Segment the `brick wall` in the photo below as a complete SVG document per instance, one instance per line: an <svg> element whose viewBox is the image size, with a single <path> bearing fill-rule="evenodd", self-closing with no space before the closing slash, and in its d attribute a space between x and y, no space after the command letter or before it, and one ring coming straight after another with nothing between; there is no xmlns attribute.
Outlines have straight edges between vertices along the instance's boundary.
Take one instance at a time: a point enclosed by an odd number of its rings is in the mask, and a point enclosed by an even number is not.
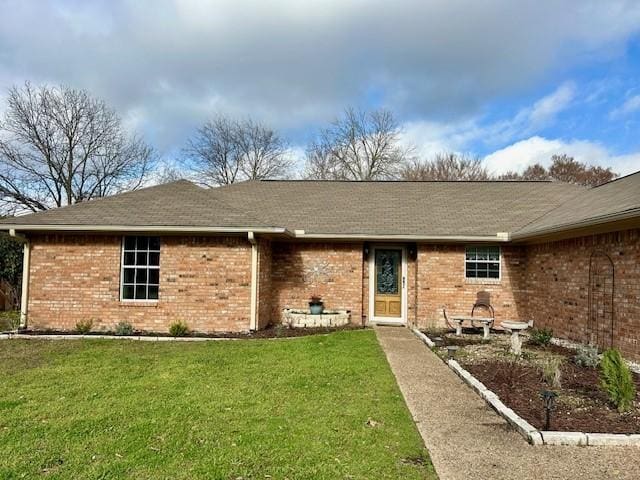
<svg viewBox="0 0 640 480"><path fill-rule="evenodd" d="M446 308L448 314L470 314L472 306L478 298L487 298L495 310L496 324L507 318L523 318L526 299L525 278L524 251L522 247L508 246L501 246L501 280L479 279L465 279L465 245L442 245L420 244L418 246L415 280L417 292L417 322L420 327L445 325L442 309Z"/></svg>
<svg viewBox="0 0 640 480"><path fill-rule="evenodd" d="M614 343L625 355L640 360L640 230L628 230L620 232L578 238L569 240L527 246L528 315L535 320L536 326L552 328L555 335L585 343L593 339L594 329L589 326L589 271L591 255L595 252L605 253L612 260L614 277L613 314L613 331ZM601 328L606 327L604 319Z"/></svg>
<svg viewBox="0 0 640 480"><path fill-rule="evenodd" d="M184 320L194 331L243 331L249 329L251 266L251 250L248 241L239 237L162 237L161 242L160 269L160 300L144 304L119 301L121 250L121 236L47 235L30 237L32 247L28 321L31 328L72 330L79 321L93 319L95 329L111 329L120 321L128 321L137 329L165 332L173 321Z"/></svg>
<svg viewBox="0 0 640 480"><path fill-rule="evenodd" d="M363 243L305 243L273 242L272 247L271 281L272 301L272 320L277 323L281 321L282 309L287 308L308 308L309 297L313 294L321 295L327 309L344 309L351 310L351 322L360 324L362 315L363 247Z"/></svg>
<svg viewBox="0 0 640 480"><path fill-rule="evenodd" d="M271 262L272 256L271 241L260 239L258 245L259 250L258 265L258 311L257 328L260 329L267 327L271 322L271 298L272 294L271 281Z"/></svg>

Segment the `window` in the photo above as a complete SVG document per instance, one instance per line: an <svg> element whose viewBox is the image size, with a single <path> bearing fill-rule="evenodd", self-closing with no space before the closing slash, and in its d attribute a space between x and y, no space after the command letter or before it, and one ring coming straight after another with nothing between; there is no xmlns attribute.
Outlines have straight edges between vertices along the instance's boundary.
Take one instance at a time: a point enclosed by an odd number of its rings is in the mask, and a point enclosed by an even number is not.
<svg viewBox="0 0 640 480"><path fill-rule="evenodd" d="M465 271L466 278L477 278L500 279L500 248L496 246L471 246L466 248Z"/></svg>
<svg viewBox="0 0 640 480"><path fill-rule="evenodd" d="M122 300L157 300L159 289L159 271L160 241L159 237L135 236L128 236L123 239L122 263L121 296Z"/></svg>

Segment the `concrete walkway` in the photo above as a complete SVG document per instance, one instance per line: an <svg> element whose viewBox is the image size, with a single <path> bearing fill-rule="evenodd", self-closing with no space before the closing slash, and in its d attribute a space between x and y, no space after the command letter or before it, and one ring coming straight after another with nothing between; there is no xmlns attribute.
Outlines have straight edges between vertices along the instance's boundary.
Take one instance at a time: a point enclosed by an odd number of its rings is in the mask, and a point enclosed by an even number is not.
<svg viewBox="0 0 640 480"><path fill-rule="evenodd" d="M551 479L640 479L640 447L571 447L531 446L500 417L491 410L478 395L469 388L434 354L407 329L402 327L376 327L376 333L430 455L441 480L485 479L489 480L510 479L546 480Z"/></svg>

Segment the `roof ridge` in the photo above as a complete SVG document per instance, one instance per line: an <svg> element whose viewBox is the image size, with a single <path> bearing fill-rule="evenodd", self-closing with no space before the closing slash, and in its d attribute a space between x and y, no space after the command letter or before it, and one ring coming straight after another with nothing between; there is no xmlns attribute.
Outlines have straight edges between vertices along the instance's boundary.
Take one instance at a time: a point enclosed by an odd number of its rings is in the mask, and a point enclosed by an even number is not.
<svg viewBox="0 0 640 480"><path fill-rule="evenodd" d="M640 174L640 170L633 172L613 179L598 185L597 185L591 189L594 189L617 182L617 181L626 179L634 175Z"/></svg>

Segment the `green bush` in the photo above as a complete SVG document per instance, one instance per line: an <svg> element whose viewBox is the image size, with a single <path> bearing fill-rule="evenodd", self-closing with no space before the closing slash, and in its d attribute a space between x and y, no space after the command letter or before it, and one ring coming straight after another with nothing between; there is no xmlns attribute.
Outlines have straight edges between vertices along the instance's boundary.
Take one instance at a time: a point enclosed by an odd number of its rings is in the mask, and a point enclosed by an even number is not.
<svg viewBox="0 0 640 480"><path fill-rule="evenodd" d="M174 337L181 337L189 335L189 329L186 323L178 321L171 324L169 330L170 335Z"/></svg>
<svg viewBox="0 0 640 480"><path fill-rule="evenodd" d="M4 331L15 330L20 326L20 311L15 310L11 311L6 311L0 312L0 331Z"/></svg>
<svg viewBox="0 0 640 480"><path fill-rule="evenodd" d="M75 331L80 334L86 334L90 332L93 326L93 320L89 319L90 320L84 320L77 323L76 322Z"/></svg>
<svg viewBox="0 0 640 480"><path fill-rule="evenodd" d="M592 346L588 346L579 346L576 351L576 355L574 356L574 360L575 364L581 367L586 368L595 368L599 365L600 361L598 353L597 348Z"/></svg>
<svg viewBox="0 0 640 480"><path fill-rule="evenodd" d="M612 404L615 405L619 412L625 412L631 408L636 395L636 387L630 370L618 349L612 348L604 352L600 365L601 371L601 387L607 393Z"/></svg>
<svg viewBox="0 0 640 480"><path fill-rule="evenodd" d="M544 328L542 329L537 329L533 328L530 333L529 342L534 345L544 346L548 346L550 344L553 337L553 330Z"/></svg>
<svg viewBox="0 0 640 480"><path fill-rule="evenodd" d="M116 325L115 330L115 334L119 336L127 336L132 335L134 331L132 326L129 322L121 321Z"/></svg>

